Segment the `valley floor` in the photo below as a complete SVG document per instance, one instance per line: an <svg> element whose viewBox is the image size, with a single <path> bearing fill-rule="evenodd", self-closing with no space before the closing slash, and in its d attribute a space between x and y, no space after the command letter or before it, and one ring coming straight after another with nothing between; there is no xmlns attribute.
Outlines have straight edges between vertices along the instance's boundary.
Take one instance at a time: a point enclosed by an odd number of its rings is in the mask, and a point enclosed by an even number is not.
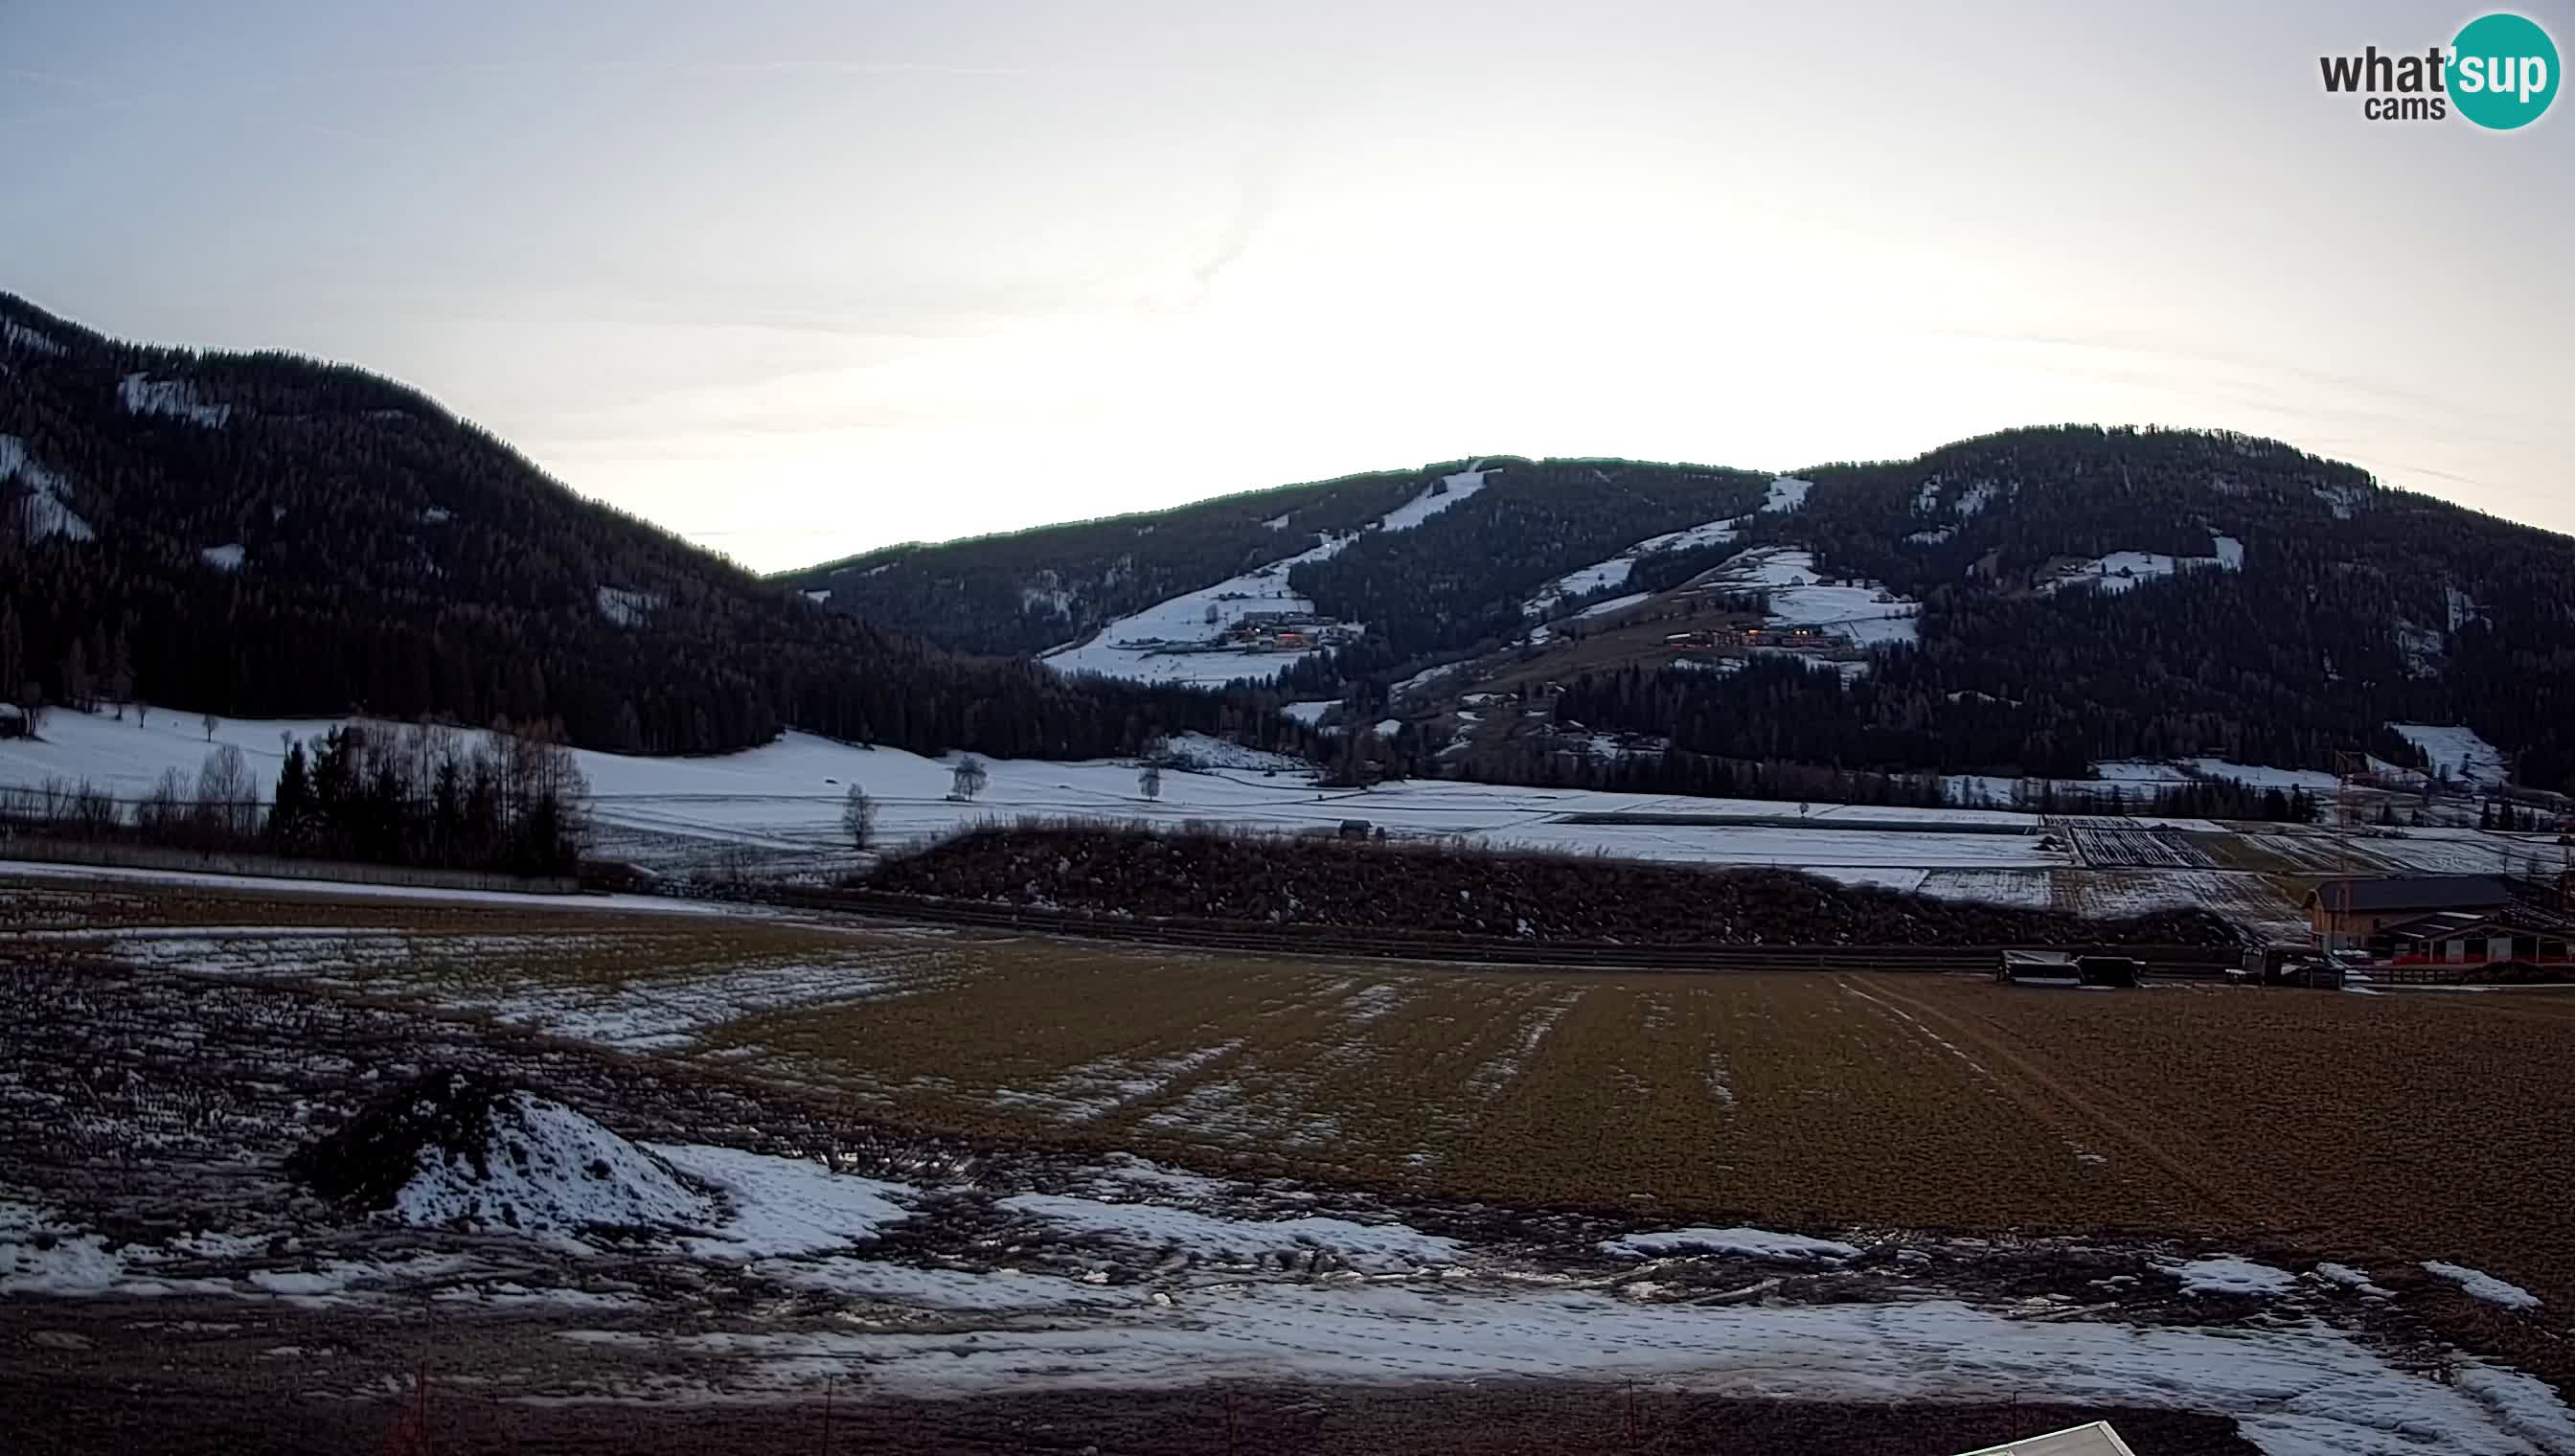
<svg viewBox="0 0 2575 1456"><path fill-rule="evenodd" d="M413 1407L457 1445L738 1449L752 1436L814 1446L826 1403L852 1449L1424 1450L1648 1450L1951 1451L2108 1413L2144 1452L2575 1452L2563 1334L2575 1278L2553 1148L2575 1100L2575 997L2547 992L2393 996L2191 988L2086 995L1901 974L1583 975L1262 960L744 915L608 914L54 878L0 886L0 1381L46 1394L30 1450L194 1450L258 1428L274 1450L364 1447ZM688 1226L443 1226L360 1218L285 1181L282 1156L432 1067L478 1067L566 1104L620 1158L659 1159L710 1200Z"/></svg>
<svg viewBox="0 0 2575 1456"><path fill-rule="evenodd" d="M1644 795L1422 779L1354 790L1317 787L1306 763L1209 740L1182 744L1207 756L1206 770L1166 773L1158 800L1144 797L1132 762L992 761L986 788L971 801L950 798L956 761L790 733L766 747L712 757L646 758L585 751L576 755L591 784L596 853L676 876L816 881L863 868L872 858L851 848L840 823L847 787L860 784L877 803L877 851L900 851L974 826L1036 818L1181 827L1199 822L1252 832L1329 832L1355 817L1398 837L1434 837L1487 848L1590 853L1668 862L1794 867L1848 882L2116 918L2172 905L2205 905L2264 938L2304 936L2300 899L2319 877L2346 872L2527 872L2559 862L2554 835L2508 835L2450 826L2342 836L2322 826L2034 814L1999 808L1901 808ZM275 780L283 732L312 737L331 722L222 722L208 732L196 720L162 712L143 722L55 711L45 717L43 740L0 740L0 791L89 781L122 798L139 799L171 768L191 777L212 743L241 747L263 792Z"/></svg>

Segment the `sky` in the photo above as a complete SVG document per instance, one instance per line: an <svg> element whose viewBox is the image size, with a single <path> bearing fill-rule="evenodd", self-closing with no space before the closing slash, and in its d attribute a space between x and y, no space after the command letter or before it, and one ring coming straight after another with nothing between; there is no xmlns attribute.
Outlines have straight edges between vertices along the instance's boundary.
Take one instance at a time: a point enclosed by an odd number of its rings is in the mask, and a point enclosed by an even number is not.
<svg viewBox="0 0 2575 1456"><path fill-rule="evenodd" d="M207 348L288 348L389 373L504 436L569 485L766 571L876 548L1160 507L1235 491L1485 454L1616 456L1766 469L1907 456L1992 429L2072 421L2226 428L2275 437L2482 511L2574 532L2575 100L2521 131L2363 119L2357 98L2324 94L2317 57L2442 44L2481 9L2350 0L2115 5L2049 0L1685 3L872 3L868 0L520 0L393 7L297 0L0 0L0 287L111 335ZM2575 0L2521 4L2575 58Z"/></svg>

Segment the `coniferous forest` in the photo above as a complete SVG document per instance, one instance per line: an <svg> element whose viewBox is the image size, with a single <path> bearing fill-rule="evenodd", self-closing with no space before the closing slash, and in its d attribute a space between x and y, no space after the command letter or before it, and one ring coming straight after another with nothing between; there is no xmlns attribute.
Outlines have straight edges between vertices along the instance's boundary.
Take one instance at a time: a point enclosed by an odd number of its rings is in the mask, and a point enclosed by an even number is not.
<svg viewBox="0 0 2575 1456"><path fill-rule="evenodd" d="M931 752L960 746L998 755L1084 756L1132 750L1162 730L1231 731L1292 749L1304 741L1296 725L1260 716L1249 697L1065 681L1024 661L968 656L911 633L835 612L553 482L506 445L414 392L360 370L276 354L214 355L117 343L0 294L0 701L84 704L132 699L225 717L432 716L472 725L555 721L578 746L651 753L726 751L767 741L785 727Z"/></svg>

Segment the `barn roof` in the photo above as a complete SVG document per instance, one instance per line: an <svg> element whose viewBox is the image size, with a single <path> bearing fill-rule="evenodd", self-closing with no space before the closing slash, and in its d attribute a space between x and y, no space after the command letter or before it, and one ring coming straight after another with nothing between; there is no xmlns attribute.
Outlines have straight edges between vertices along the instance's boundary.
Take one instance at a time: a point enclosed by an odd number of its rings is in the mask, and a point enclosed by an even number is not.
<svg viewBox="0 0 2575 1456"><path fill-rule="evenodd" d="M2134 1456L2133 1451L2116 1434L2106 1421L2086 1425L1966 1453L1963 1456Z"/></svg>
<svg viewBox="0 0 2575 1456"><path fill-rule="evenodd" d="M2331 909L2365 912L2491 908L2509 903L2512 897L2504 882L2492 875L2421 875L2341 878L2324 880L2308 895L2307 904Z"/></svg>

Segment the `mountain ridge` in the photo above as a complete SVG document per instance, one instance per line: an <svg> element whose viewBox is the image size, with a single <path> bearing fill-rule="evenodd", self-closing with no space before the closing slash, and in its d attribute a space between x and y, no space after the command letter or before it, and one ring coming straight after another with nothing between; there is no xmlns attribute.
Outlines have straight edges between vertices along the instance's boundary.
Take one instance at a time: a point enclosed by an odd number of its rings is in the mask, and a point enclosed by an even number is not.
<svg viewBox="0 0 2575 1456"><path fill-rule="evenodd" d="M229 717L443 716L475 724L560 720L574 743L629 752L709 752L769 741L785 726L934 752L958 746L1002 755L1078 757L1133 750L1158 730L1241 728L1258 715L1219 696L1065 680L1031 664L962 655L890 626L832 614L654 525L577 494L500 440L416 391L358 368L279 353L199 352L115 341L10 294L0 300L0 699L137 700ZM1270 724L1277 741L1295 742L1295 725Z"/></svg>
<svg viewBox="0 0 2575 1456"><path fill-rule="evenodd" d="M1339 700L1344 723L1377 723L1425 668L1547 650L1526 609L1564 582L1601 584L1559 607L1621 608L1609 585L1652 600L1753 550L1797 550L1816 580L1864 584L1909 608L1911 644L1879 642L1844 675L1780 676L1778 663L1682 682L1641 659L1568 694L1590 712L1553 717L1673 739L1675 750L1894 771L2080 775L2095 758L2204 754L2325 770L2353 750L2437 770L2390 723L2467 724L2516 754L2526 783L2563 787L2575 769L2575 743L2554 718L2568 703L2575 540L2375 482L2366 472L2274 441L2227 432L2058 426L1994 432L1893 462L1827 463L1786 479L1711 466L1484 456L1489 486L1415 531L1369 531L1365 513L1439 478L1447 464L1230 497L1083 526L879 553L864 577L831 564L775 578L833 594L832 606L883 621L971 634L980 650L1037 654L1069 642L1107 641L1128 617L1247 572L1276 568L1299 617L1365 628L1356 642L1244 663L1245 677L1295 701ZM1304 553L1251 516L1304 491L1324 529L1355 534L1333 553ZM1395 743L1388 765L1406 771L1457 771L1442 742ZM1763 509L1781 479L1804 482L1793 506ZM1735 606L1761 608L1781 583L1757 584ZM1672 533L1688 537L1688 551L1644 550Z"/></svg>

